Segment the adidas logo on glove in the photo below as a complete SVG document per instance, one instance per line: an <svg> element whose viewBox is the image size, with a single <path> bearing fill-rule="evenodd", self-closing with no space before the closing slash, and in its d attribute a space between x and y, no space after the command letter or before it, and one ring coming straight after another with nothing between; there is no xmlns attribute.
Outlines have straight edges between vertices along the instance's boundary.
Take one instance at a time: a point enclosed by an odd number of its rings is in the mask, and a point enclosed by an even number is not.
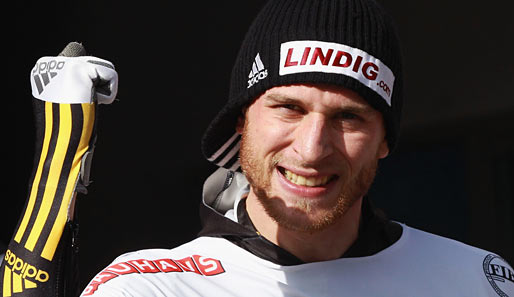
<svg viewBox="0 0 514 297"><path fill-rule="evenodd" d="M61 70L64 67L65 61L50 60L48 61L43 61L36 63L36 64L32 71L32 77L37 88L38 94L42 93L44 89L44 86L46 86L50 83L50 79L55 77L58 73L57 71Z"/></svg>
<svg viewBox="0 0 514 297"><path fill-rule="evenodd" d="M74 104L75 103L92 103L96 101L101 104L109 104L114 100L117 92L118 77L113 65L111 62L98 58L90 56L69 57L61 56L55 57L43 57L38 60L31 72L30 77L33 97L43 101L58 103Z"/></svg>

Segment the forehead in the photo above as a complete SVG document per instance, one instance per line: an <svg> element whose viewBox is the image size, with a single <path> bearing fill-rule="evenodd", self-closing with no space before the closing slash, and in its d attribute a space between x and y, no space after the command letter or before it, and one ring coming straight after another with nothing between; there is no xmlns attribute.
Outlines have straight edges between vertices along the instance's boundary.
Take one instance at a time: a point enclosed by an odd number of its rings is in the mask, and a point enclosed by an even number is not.
<svg viewBox="0 0 514 297"><path fill-rule="evenodd" d="M365 99L355 92L349 89L341 87L329 85L311 84L302 84L300 85L292 85L275 87L268 90L262 95L256 99L262 103L273 103L296 104L300 104L313 109L322 108L334 109L349 108L370 112L378 112L369 105Z"/></svg>

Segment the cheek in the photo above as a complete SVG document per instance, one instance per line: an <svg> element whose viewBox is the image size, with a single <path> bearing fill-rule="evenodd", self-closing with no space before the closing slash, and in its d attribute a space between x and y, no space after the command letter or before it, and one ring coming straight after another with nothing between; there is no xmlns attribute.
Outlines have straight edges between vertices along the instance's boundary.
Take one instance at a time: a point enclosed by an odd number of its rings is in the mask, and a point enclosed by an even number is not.
<svg viewBox="0 0 514 297"><path fill-rule="evenodd" d="M254 145L259 147L266 152L275 152L284 148L287 147L290 142L290 140L294 135L294 129L285 124L275 121L272 119L260 119L255 121L250 125L249 130L252 136Z"/></svg>
<svg viewBox="0 0 514 297"><path fill-rule="evenodd" d="M376 139L370 135L366 134L357 134L347 133L341 138L341 142L339 144L339 149L343 155L347 158L353 169L357 169L362 166L366 163L377 158L377 154L378 148L380 143Z"/></svg>

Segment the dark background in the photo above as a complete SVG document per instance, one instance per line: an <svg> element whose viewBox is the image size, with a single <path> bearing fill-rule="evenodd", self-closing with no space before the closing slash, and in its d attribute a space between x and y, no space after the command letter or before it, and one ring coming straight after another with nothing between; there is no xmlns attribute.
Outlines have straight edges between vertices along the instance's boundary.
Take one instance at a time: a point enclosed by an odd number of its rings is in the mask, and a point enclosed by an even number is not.
<svg viewBox="0 0 514 297"><path fill-rule="evenodd" d="M81 195L79 203L82 286L121 253L144 248L162 247L171 248L193 238L200 227L198 213L203 180L215 169L200 154L200 138L205 128L227 97L230 70L246 30L262 1L187 1L60 1L16 2L15 19L7 31L14 34L14 41L2 47L7 50L9 92L5 99L13 102L16 130L11 154L15 162L14 196L3 194L1 241L10 240L27 194L28 180L32 167L34 135L32 117L29 71L40 56L58 54L69 41L81 41L90 54L113 62L119 74L119 101L110 106L101 106L97 146L92 169L93 182L87 196ZM374 201L394 219L424 230L452 238L498 253L510 262L514 262L514 91L514 25L511 1L465 1L421 0L417 1L382 1L397 21L405 55L406 94L401 141L397 152L384 161L371 192Z"/></svg>

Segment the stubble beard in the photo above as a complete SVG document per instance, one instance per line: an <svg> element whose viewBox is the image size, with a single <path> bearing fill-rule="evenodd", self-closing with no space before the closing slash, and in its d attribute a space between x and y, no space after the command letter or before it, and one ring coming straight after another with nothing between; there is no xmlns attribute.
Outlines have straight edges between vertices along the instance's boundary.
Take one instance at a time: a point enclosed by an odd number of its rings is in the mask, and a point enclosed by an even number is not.
<svg viewBox="0 0 514 297"><path fill-rule="evenodd" d="M349 167L345 165L344 176L338 176L339 180L343 178L337 199L332 205L319 212L319 207L312 199L297 197L295 203L294 207L286 206L280 198L272 195L271 178L276 166L283 158L279 155L274 156L269 164L258 158L244 127L240 151L240 161L242 170L249 182L253 192L269 217L273 219L278 225L289 230L306 232L311 233L322 230L332 225L345 215L350 208L363 196L367 193L374 179L378 165L378 158L374 159L357 173L350 177ZM318 215L313 217L312 213L318 211Z"/></svg>

